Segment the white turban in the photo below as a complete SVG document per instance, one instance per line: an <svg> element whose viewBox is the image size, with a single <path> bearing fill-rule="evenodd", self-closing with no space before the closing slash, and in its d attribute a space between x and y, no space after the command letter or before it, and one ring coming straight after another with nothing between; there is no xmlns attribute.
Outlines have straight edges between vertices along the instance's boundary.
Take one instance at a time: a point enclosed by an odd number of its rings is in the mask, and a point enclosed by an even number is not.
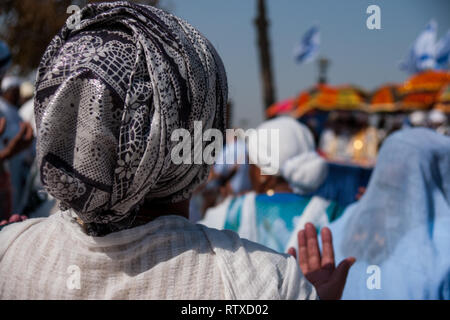
<svg viewBox="0 0 450 320"><path fill-rule="evenodd" d="M15 88L20 88L22 81L19 77L15 76L8 76L4 77L1 84L1 88L2 92L4 92L10 89Z"/></svg>
<svg viewBox="0 0 450 320"><path fill-rule="evenodd" d="M313 137L309 129L305 126L292 118L284 116L263 122L254 132L249 135L249 153L250 163L257 165L261 170L263 174L276 174L283 177L290 185L294 192L301 194L306 194L315 191L322 183L326 177L328 172L327 162L316 153Z"/></svg>

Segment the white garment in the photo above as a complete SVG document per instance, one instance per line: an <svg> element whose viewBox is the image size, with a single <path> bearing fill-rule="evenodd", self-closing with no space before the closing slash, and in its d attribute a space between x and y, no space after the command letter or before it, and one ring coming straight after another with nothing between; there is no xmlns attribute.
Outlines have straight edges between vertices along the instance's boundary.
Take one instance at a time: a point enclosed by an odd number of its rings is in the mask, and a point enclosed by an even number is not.
<svg viewBox="0 0 450 320"><path fill-rule="evenodd" d="M0 233L0 299L234 299L317 299L315 290L302 274L295 259L289 256L279 254L257 244L241 239L234 232L217 230L194 224L179 216L164 216L144 225L99 237L87 236L69 213L59 212L49 218L31 219L8 226Z"/></svg>
<svg viewBox="0 0 450 320"><path fill-rule="evenodd" d="M254 131L250 133L248 146L250 163L258 166L261 170L262 174L282 176L289 184L296 194L307 194L315 191L324 181L328 173L328 167L326 161L316 153L313 135L307 127L291 117L286 116L282 116L264 122Z"/></svg>

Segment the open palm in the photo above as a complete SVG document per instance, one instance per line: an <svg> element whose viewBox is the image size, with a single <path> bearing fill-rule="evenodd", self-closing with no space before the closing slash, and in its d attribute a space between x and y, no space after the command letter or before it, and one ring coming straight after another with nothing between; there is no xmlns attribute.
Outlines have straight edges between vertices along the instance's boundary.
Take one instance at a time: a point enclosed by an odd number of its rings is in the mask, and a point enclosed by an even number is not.
<svg viewBox="0 0 450 320"><path fill-rule="evenodd" d="M316 231L314 225L307 223L304 230L300 230L297 235L298 239L298 259L300 267L303 273L308 280L315 288L321 300L340 299L344 288L349 269L355 261L355 258L351 257L344 259L336 268L334 257L334 251L332 241L332 235L330 229L326 228L322 228L321 232L322 244L322 254L320 253ZM294 248L289 248L288 253L296 257L296 252Z"/></svg>

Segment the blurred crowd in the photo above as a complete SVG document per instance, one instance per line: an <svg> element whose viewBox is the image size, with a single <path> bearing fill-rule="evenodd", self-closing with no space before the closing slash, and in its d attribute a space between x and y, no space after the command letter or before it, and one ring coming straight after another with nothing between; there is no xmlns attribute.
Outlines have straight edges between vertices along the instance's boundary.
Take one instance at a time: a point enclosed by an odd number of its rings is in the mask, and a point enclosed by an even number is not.
<svg viewBox="0 0 450 320"><path fill-rule="evenodd" d="M1 87L0 106L0 212L0 220L7 220L14 214L20 214L24 216L33 217L44 213L39 213L39 209L49 198L46 193L42 191L39 180L38 169L35 162L36 148L36 130L34 118L33 88L34 84L30 81L25 80L20 77L8 74L12 59L8 46L4 42L0 42L0 59L1 63L0 72ZM48 211L49 207L45 207L44 212ZM51 200L48 206L53 204Z"/></svg>
<svg viewBox="0 0 450 320"><path fill-rule="evenodd" d="M317 142L319 151L326 157L331 160L345 163L353 162L359 165L372 166L376 163L378 152L384 140L391 134L398 130L406 128L419 127L430 128L444 135L450 136L450 116L442 111L435 109L430 110L418 110L409 112L383 113L369 113L358 111L345 111L341 110L326 112L326 119L319 127L318 122L319 116L307 116L299 120L306 124L313 132Z"/></svg>

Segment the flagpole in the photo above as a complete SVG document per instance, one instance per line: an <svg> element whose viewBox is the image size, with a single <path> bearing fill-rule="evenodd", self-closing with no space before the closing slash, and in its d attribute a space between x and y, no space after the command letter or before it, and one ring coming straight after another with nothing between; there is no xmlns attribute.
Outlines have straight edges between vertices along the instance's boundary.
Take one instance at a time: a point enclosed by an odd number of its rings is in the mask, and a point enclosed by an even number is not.
<svg viewBox="0 0 450 320"><path fill-rule="evenodd" d="M320 57L318 60L318 66L319 70L318 83L321 84L326 84L327 82L327 73L330 63L329 59L328 59L324 57Z"/></svg>
<svg viewBox="0 0 450 320"><path fill-rule="evenodd" d="M265 110L273 104L276 100L271 61L270 48L268 33L267 31L269 23L266 17L266 11L265 0L258 0L258 15L254 21L257 29L258 44L259 50L260 63L261 77L263 88L263 92L264 114L266 114Z"/></svg>

